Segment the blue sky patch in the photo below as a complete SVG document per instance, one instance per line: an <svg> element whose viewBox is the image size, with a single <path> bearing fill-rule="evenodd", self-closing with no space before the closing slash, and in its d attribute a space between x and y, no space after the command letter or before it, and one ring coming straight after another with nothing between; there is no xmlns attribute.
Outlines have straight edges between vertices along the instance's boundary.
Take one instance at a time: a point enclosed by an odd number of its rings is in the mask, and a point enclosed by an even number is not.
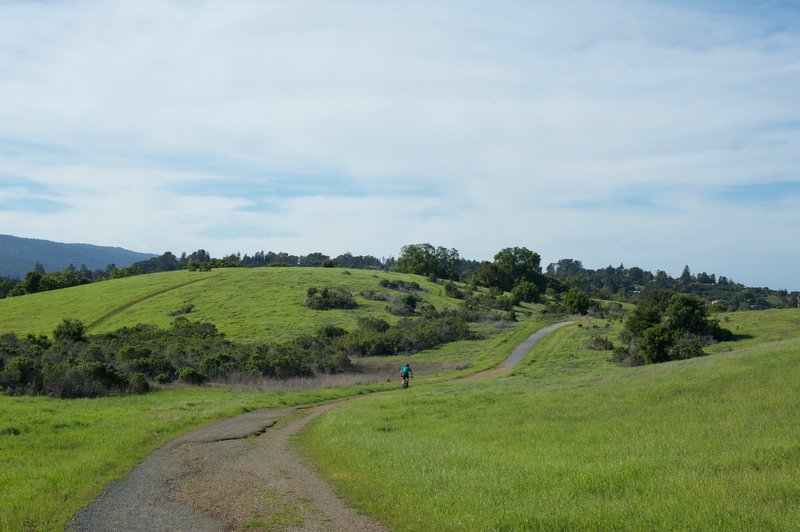
<svg viewBox="0 0 800 532"><path fill-rule="evenodd" d="M787 198L800 196L800 182L794 181L784 181L771 183L741 185L721 187L714 196L715 199L721 200L733 203L754 204L775 203Z"/></svg>
<svg viewBox="0 0 800 532"><path fill-rule="evenodd" d="M70 205L60 202L44 199L27 197L9 201L0 202L0 211L9 212L23 212L46 213L51 213L62 212L70 209Z"/></svg>

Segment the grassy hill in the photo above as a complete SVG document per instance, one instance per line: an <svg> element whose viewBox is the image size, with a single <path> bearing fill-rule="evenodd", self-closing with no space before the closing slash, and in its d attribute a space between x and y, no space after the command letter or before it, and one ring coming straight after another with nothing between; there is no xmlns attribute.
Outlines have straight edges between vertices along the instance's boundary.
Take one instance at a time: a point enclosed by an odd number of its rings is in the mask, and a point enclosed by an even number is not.
<svg viewBox="0 0 800 532"><path fill-rule="evenodd" d="M120 268L128 266L136 262L148 259L155 255L136 252L117 247L98 246L87 244L76 244L61 243L37 239L24 238L7 235L0 235L0 276L18 277L23 278L27 272L32 271L37 262L43 265L48 272L62 269L72 264L77 268L84 264L91 270L104 269L110 264L114 264Z"/></svg>
<svg viewBox="0 0 800 532"><path fill-rule="evenodd" d="M347 403L314 422L302 438L305 452L344 496L364 512L379 518L393 530L656 529L797 530L800 524L800 425L796 422L800 401L800 310L732 313L725 324L742 337L739 343L716 345L716 354L702 358L634 368L617 367L608 362L608 352L591 351L585 347L590 335L600 332L614 337L620 325L598 321L562 329L544 341L511 376L478 382L451 382L406 393L391 392Z"/></svg>
<svg viewBox="0 0 800 532"><path fill-rule="evenodd" d="M212 322L229 338L234 340L281 342L315 330L324 325L334 325L354 329L359 316L371 315L396 320L386 309L389 300L403 296L401 292L380 286L380 279L415 281L424 289L418 293L421 298L440 309L455 306L458 301L444 296L442 287L419 276L364 270L346 270L335 268L230 268L203 272L177 271L110 280L59 290L0 300L0 331L13 331L19 334L50 334L63 318L79 319L89 326L89 333L100 333L139 323L151 323L165 328L175 319L170 313L193 304L191 313L184 316L194 321ZM336 287L351 290L359 307L352 310L315 311L303 305L308 287Z"/></svg>

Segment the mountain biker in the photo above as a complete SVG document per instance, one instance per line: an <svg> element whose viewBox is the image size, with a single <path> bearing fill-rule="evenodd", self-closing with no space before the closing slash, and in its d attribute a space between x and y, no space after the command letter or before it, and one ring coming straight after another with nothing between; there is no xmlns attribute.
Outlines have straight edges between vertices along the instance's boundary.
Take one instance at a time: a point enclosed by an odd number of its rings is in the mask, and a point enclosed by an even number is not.
<svg viewBox="0 0 800 532"><path fill-rule="evenodd" d="M404 388L408 387L409 379L413 377L413 373L408 363L405 363L402 367L400 371L401 376L403 383Z"/></svg>

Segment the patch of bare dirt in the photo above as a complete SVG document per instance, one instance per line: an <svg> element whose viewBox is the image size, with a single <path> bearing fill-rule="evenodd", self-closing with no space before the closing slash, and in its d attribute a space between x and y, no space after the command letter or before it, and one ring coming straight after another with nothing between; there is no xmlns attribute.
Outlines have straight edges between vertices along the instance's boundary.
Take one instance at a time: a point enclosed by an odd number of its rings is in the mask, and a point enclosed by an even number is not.
<svg viewBox="0 0 800 532"><path fill-rule="evenodd" d="M171 497L176 501L189 505L205 515L232 529L303 530L340 530L363 531L384 530L378 522L357 513L336 496L331 487L322 481L313 470L304 463L290 444L290 438L304 427L310 420L335 406L331 403L305 410L305 415L255 437L203 445L185 445L180 449L185 463L192 464L191 472L184 476Z"/></svg>

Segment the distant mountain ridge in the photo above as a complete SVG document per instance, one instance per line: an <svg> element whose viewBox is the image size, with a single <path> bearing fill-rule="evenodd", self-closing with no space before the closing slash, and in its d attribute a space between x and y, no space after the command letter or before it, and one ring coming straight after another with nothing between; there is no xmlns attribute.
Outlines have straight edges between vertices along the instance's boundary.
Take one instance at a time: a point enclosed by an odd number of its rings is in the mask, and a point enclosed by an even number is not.
<svg viewBox="0 0 800 532"><path fill-rule="evenodd" d="M47 272L59 271L71 264L78 268L83 264L91 270L104 269L111 263L122 269L136 262L146 260L157 256L153 254L136 252L117 247L110 247L79 243L66 243L4 235L0 235L0 276L23 278L27 272L32 271L37 262L43 265Z"/></svg>

